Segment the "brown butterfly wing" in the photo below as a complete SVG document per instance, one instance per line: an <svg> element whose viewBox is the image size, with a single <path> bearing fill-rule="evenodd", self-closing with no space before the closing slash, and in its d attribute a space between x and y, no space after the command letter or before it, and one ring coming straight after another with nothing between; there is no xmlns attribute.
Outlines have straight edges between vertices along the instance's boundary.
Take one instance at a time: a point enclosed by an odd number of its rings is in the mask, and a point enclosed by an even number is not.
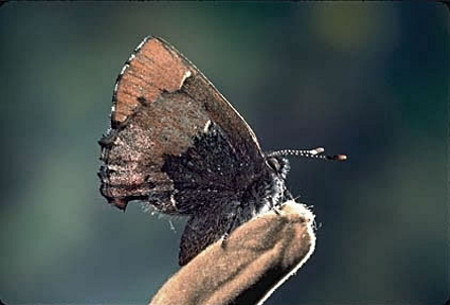
<svg viewBox="0 0 450 305"><path fill-rule="evenodd" d="M260 174L263 164L263 157L257 140L253 132L244 120L196 67L171 46L160 38L148 37L135 50L125 65L115 84L111 117L111 128L99 142L102 148L101 159L104 163L101 167L99 174L101 181L101 193L118 208L124 209L130 200L144 200L161 212L171 214L192 214L192 202L183 202L184 195L175 199L174 194L180 191L176 189L173 177L169 176L163 169L168 157L176 157L184 155L208 129L212 122L222 134L226 143L236 156L230 171L235 171L235 176L240 176L242 181L249 181ZM195 173L194 185L187 182L177 181L178 188L185 187L192 191L202 186L203 181L215 181L204 177L200 173ZM216 187L215 191L232 191L236 184ZM212 155L217 159L224 159L220 152L213 150ZM199 197L205 201L215 199L211 196ZM208 166L212 167L215 161L221 161L212 159ZM188 171L188 166L177 169ZM179 181L185 179L180 173ZM192 178L194 174L186 176Z"/></svg>

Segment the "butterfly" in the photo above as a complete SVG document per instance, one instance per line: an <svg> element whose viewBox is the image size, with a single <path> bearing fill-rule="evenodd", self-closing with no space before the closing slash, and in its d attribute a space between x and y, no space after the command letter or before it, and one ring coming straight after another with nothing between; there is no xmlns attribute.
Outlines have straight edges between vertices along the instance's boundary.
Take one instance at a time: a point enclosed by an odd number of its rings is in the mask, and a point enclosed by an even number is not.
<svg viewBox="0 0 450 305"><path fill-rule="evenodd" d="M183 266L209 245L230 233L240 225L266 211L275 209L292 196L285 183L290 168L287 156L295 156L336 160L346 160L346 155L326 156L323 148L308 150L286 150L263 152L253 131L242 117L214 86L194 65L172 46L160 38L149 36L144 39L132 53L119 74L113 90L113 104L111 114L111 126L99 141L101 148L101 165L98 175L101 181L100 192L112 205L124 210L130 201L139 200L161 213L189 217L181 239L179 257L179 264Z"/></svg>

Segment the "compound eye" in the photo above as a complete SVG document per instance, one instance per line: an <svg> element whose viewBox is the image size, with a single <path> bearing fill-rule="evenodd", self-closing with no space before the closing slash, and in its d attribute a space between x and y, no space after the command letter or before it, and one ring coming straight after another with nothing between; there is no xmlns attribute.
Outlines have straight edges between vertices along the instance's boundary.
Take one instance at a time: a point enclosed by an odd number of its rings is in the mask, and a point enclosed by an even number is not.
<svg viewBox="0 0 450 305"><path fill-rule="evenodd" d="M270 159L266 159L268 160L266 161L270 168L272 168L277 174L280 171L281 167L280 163L279 162L276 158L268 158Z"/></svg>

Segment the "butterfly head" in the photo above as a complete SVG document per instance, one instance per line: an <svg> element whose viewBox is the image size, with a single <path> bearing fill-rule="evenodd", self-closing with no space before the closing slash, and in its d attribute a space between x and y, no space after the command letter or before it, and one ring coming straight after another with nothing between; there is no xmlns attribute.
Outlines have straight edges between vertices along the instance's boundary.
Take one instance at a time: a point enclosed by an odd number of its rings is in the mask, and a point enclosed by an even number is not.
<svg viewBox="0 0 450 305"><path fill-rule="evenodd" d="M288 173L290 169L290 165L288 159L282 156L272 156L268 155L267 157L266 155L266 163L270 170L271 170L278 176L284 180L287 178Z"/></svg>

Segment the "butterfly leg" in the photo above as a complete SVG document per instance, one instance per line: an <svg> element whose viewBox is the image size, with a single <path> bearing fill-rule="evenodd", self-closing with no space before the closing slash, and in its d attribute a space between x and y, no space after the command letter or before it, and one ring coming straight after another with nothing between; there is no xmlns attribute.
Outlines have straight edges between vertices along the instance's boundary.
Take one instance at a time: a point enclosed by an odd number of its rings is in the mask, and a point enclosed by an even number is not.
<svg viewBox="0 0 450 305"><path fill-rule="evenodd" d="M275 206L271 209L273 210L275 214L280 215L281 215L281 213L280 209L276 206Z"/></svg>
<svg viewBox="0 0 450 305"><path fill-rule="evenodd" d="M224 234L223 233L221 247L224 248L226 247L226 243L229 236L236 226L238 217L242 211L241 204L237 205L236 209L232 214L232 218L227 229Z"/></svg>
<svg viewBox="0 0 450 305"><path fill-rule="evenodd" d="M280 209L286 200L294 200L294 198L291 192L287 189L285 189L283 198L284 199L279 202L274 204L271 204L271 210L273 210L275 214L280 215L281 215L281 211Z"/></svg>
<svg viewBox="0 0 450 305"><path fill-rule="evenodd" d="M289 200L294 200L294 198L291 192L287 189L286 189L284 193L285 198L287 198Z"/></svg>

